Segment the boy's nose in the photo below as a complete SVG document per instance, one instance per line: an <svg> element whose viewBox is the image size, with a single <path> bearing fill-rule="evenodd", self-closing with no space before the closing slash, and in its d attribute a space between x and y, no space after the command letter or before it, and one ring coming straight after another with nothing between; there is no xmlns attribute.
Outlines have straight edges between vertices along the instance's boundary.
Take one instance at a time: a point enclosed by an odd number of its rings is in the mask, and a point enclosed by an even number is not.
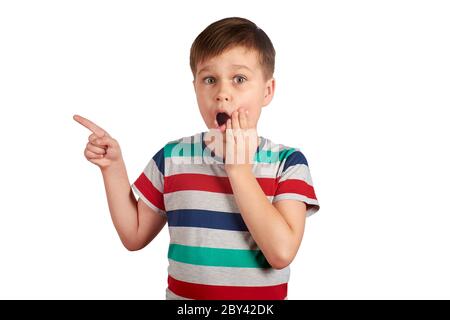
<svg viewBox="0 0 450 320"><path fill-rule="evenodd" d="M223 90L219 90L216 96L216 101L220 102L221 101L227 101L225 102L231 101L231 95L227 92L229 91Z"/></svg>
<svg viewBox="0 0 450 320"><path fill-rule="evenodd" d="M229 101L229 97L227 96L222 95L218 95L216 98L216 101Z"/></svg>
<svg viewBox="0 0 450 320"><path fill-rule="evenodd" d="M218 102L222 102L226 101L227 102L231 101L231 96L229 92L229 89L224 85L223 85L219 87L216 93L215 100Z"/></svg>

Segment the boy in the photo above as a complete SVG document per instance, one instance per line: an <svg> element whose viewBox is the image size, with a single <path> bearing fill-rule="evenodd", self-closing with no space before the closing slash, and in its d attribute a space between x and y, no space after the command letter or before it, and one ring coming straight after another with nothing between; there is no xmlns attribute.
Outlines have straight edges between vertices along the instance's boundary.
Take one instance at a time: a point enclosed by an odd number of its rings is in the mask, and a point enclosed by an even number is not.
<svg viewBox="0 0 450 320"><path fill-rule="evenodd" d="M269 104L274 94L275 82L273 78L275 51L268 36L251 21L240 18L226 18L211 24L196 39L191 48L190 63L194 78L193 83L201 115L209 131L170 142L155 154L137 180L130 185L118 142L104 130L85 118L74 116L75 120L92 131L85 152L86 159L100 167L104 180L111 217L122 242L128 250L138 250L147 246L168 221L170 236L167 299L286 299L290 264L298 251L304 231L305 219L319 209L306 159L299 150L274 143L255 134L261 108ZM136 202L132 188L140 198Z"/></svg>

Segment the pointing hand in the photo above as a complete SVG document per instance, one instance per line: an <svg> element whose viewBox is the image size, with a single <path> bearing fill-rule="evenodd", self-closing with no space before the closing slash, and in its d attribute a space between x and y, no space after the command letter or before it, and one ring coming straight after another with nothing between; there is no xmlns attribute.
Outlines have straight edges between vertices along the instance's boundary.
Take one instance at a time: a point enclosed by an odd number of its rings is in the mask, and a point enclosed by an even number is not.
<svg viewBox="0 0 450 320"><path fill-rule="evenodd" d="M122 157L120 147L117 141L110 136L106 131L91 121L78 115L74 115L73 119L91 131L93 133L88 138L88 142L84 151L84 154L88 161L89 161L100 167L100 169L105 169L113 164L122 160Z"/></svg>

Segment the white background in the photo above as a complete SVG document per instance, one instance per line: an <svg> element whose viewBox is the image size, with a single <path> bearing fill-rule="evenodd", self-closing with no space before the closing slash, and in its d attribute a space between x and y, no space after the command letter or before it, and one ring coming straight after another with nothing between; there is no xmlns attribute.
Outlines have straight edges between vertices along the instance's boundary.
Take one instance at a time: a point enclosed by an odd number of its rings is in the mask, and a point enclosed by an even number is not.
<svg viewBox="0 0 450 320"><path fill-rule="evenodd" d="M301 248L293 264L289 292L289 299L450 299L450 208L449 199L450 163L448 113L450 105L450 6L447 1L224 1L16 1L0 1L0 137L1 141L0 192L0 299L164 299L167 276L168 227L148 246L139 252L129 252L122 246L111 222L99 169L84 158L83 153L89 132L72 120L73 113L86 116L110 132L121 144L130 179L134 181L152 156L168 141L206 130L197 108L189 65L189 48L196 35L213 21L230 16L246 17L258 24L271 38L277 51L275 78L278 82L274 100L262 113L257 133L277 142L301 148L308 159L321 210L308 220Z"/></svg>

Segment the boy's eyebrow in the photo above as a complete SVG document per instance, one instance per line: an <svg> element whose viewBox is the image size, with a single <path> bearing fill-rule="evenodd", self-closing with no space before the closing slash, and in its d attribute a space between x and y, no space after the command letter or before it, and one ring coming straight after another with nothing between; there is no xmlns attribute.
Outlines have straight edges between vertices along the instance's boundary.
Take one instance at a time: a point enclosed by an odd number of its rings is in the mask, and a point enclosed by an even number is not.
<svg viewBox="0 0 450 320"><path fill-rule="evenodd" d="M249 67L245 65L233 64L232 66L236 69L246 69L250 72L253 72ZM210 71L210 66L206 66L204 67L198 71L198 74L201 74L199 73Z"/></svg>

